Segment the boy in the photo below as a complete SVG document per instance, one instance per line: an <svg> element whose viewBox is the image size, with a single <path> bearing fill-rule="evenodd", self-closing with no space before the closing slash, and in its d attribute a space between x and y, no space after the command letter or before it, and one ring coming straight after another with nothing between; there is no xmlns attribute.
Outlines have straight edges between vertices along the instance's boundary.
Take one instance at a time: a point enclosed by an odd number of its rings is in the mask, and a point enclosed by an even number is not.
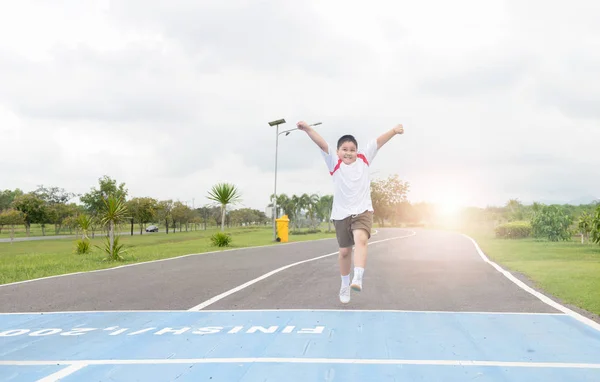
<svg viewBox="0 0 600 382"><path fill-rule="evenodd" d="M367 253L367 242L370 237L373 218L373 211L370 189L370 179L369 168L378 150L394 136L404 132L403 126L400 124L368 143L364 151L359 151L356 139L351 135L344 135L338 141L336 151L331 150L329 144L313 129L305 121L301 121L297 123L298 129L306 132L309 136L319 147L327 165L334 184L333 206L331 215L336 231L336 236L339 246L338 262L342 280L339 296L341 302L345 304L350 302L350 288L357 291L362 291L362 283ZM351 266L351 254L353 244L355 248L355 260L354 276L351 285L349 278Z"/></svg>

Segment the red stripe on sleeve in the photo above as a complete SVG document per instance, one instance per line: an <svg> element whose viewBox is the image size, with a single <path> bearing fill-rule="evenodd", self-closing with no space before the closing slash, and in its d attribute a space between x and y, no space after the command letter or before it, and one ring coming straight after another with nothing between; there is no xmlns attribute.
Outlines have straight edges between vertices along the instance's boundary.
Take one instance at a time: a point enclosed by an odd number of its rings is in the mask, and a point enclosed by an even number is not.
<svg viewBox="0 0 600 382"><path fill-rule="evenodd" d="M339 158L338 161L336 165L333 170L333 171L330 172L330 175L333 175L339 168L342 162L341 158L340 160Z"/></svg>

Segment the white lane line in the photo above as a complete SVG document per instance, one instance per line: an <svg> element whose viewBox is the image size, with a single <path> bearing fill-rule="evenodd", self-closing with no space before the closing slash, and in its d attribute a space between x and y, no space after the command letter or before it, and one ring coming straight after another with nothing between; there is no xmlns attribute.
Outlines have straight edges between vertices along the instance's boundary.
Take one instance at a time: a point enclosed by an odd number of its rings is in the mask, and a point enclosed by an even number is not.
<svg viewBox="0 0 600 382"><path fill-rule="evenodd" d="M539 299L543 302L585 324L599 331L600 331L600 324L566 307L556 302L545 295L533 289L494 262L490 260L483 252L475 240L465 234L461 234L470 240L474 245L477 251L483 260L492 266L510 280L521 288Z"/></svg>
<svg viewBox="0 0 600 382"><path fill-rule="evenodd" d="M227 364L232 363L236 364L245 363L291 363L314 364L336 364L411 365L458 366L516 367L531 368L560 368L583 369L600 369L600 363L571 363L549 362L522 362L500 361L454 360L429 360L407 359L356 359L334 358L291 358L249 357L247 358L200 358L178 359L143 359L121 360L99 360L65 361L0 361L0 365L15 366L75 365L79 367L97 365L152 365L175 364L199 364L216 363Z"/></svg>
<svg viewBox="0 0 600 382"><path fill-rule="evenodd" d="M256 278L218 295L208 300L189 309L189 311L198 311L222 299L247 287L265 279L275 274L292 267L305 263L336 255L340 252L336 251L328 254L305 260L294 263L281 267ZM396 237L369 242L368 245L374 244L391 240L400 239L416 235L416 232L412 231L412 233L408 235Z"/></svg>
<svg viewBox="0 0 600 382"><path fill-rule="evenodd" d="M61 379L70 375L87 366L87 364L82 362L77 362L61 363L61 361L52 364L54 365L61 364L65 365L69 364L70 366L39 380L36 382L52 382L59 381Z"/></svg>

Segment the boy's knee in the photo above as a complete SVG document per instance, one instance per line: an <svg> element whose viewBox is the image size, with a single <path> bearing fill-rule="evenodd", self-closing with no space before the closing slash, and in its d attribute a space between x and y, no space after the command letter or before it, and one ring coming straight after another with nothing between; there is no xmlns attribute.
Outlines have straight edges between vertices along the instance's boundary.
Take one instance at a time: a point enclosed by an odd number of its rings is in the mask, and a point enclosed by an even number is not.
<svg viewBox="0 0 600 382"><path fill-rule="evenodd" d="M349 248L340 248L339 252L339 256L343 258L344 258L348 257L351 253L352 251L352 247L347 247Z"/></svg>
<svg viewBox="0 0 600 382"><path fill-rule="evenodd" d="M369 237L368 232L362 229L357 229L353 231L354 241L355 241L355 245L366 245Z"/></svg>

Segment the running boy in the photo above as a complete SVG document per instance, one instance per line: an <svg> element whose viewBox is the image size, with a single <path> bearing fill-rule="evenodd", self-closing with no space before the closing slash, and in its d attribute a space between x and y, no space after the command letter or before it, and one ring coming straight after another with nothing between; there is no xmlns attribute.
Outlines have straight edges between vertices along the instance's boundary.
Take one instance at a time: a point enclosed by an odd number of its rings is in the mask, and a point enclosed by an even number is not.
<svg viewBox="0 0 600 382"><path fill-rule="evenodd" d="M404 130L401 124L386 132L377 138L368 142L364 150L358 150L358 143L352 135L344 135L337 141L337 150L332 150L331 146L311 127L305 121L297 122L298 129L306 132L309 136L318 146L331 174L334 186L333 206L331 215L336 231L336 236L339 246L339 255L338 259L342 282L339 294L340 301L347 304L350 300L350 288L361 292L367 253L367 242L370 237L374 211L371 200L369 167L380 148L397 134L403 134ZM352 246L355 246L354 275L351 285L350 278Z"/></svg>

